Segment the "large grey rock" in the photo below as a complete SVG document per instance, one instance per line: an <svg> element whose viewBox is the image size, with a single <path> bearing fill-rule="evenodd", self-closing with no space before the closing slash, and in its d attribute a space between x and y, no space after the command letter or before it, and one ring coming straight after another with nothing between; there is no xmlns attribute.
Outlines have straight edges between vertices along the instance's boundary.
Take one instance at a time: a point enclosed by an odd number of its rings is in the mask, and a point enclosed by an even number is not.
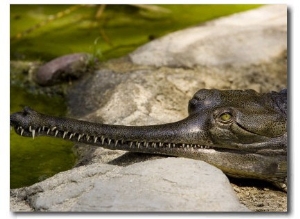
<svg viewBox="0 0 300 219"><path fill-rule="evenodd" d="M16 199L27 200L28 207L37 211L105 211L103 212L112 211L181 211L248 211L247 208L240 204L226 176L218 169L201 161L182 158L165 158L152 161L141 162L124 167L102 164L94 164L77 168L59 174L42 182L26 188L13 190L12 193ZM11 209L15 212L19 209Z"/></svg>
<svg viewBox="0 0 300 219"><path fill-rule="evenodd" d="M130 54L130 57L133 63L143 65L166 66L180 67L211 66L223 67L232 66L241 66L258 65L272 61L286 52L287 46L287 9L286 5L269 5L258 9L233 15L228 17L215 20L204 25L191 28L175 32L145 45Z"/></svg>

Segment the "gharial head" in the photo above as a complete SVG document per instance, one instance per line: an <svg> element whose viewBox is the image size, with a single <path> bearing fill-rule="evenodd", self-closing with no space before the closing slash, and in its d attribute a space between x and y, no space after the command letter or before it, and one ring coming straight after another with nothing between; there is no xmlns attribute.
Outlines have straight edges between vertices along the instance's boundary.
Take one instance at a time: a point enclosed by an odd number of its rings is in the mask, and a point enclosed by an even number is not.
<svg viewBox="0 0 300 219"><path fill-rule="evenodd" d="M44 135L57 137L108 148L147 153L172 155L203 160L219 168L229 175L246 178L257 178L270 181L281 188L286 188L287 165L287 89L280 92L258 93L252 90L210 90L202 89L197 92L189 102L188 110L189 114L187 118L176 122L158 125L136 126L113 125L94 123L74 119L54 117L42 114L25 107L24 111L12 114L10 118L11 124L17 133L24 136L33 136Z"/></svg>
<svg viewBox="0 0 300 219"><path fill-rule="evenodd" d="M258 93L253 90L219 90L213 89L209 90L203 89L197 92L189 102L188 110L190 118L194 120L192 129L201 133L199 141L201 143L203 139L209 139L211 145L218 148L237 149L242 149L245 151L262 152L267 152L270 150L273 152L286 152L287 138L287 90L283 90L279 93L275 92L267 93Z"/></svg>
<svg viewBox="0 0 300 219"><path fill-rule="evenodd" d="M11 115L11 124L15 129L17 133L21 133L20 127L22 127L22 134L27 137L32 135L31 129L37 130L42 127L55 127L61 130L61 132L69 132L92 136L107 136L107 138L118 139L140 142L148 142L201 145L218 149L240 149L251 152L267 152L270 150L273 152L286 152L287 136L287 91L264 93L258 93L252 90L230 90L202 89L197 92L189 102L188 110L189 114L187 118L177 122L159 125L149 126L118 126L90 123L76 120L57 118L41 114L27 107L25 107L23 112L15 113Z"/></svg>

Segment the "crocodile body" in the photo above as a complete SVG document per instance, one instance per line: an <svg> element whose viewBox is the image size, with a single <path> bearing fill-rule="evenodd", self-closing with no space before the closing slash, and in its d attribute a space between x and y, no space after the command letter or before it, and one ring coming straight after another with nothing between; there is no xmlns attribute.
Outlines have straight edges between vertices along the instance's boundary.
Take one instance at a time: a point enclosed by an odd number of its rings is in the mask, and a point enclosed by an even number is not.
<svg viewBox="0 0 300 219"><path fill-rule="evenodd" d="M252 90L213 90L202 89L197 92L189 102L188 110L189 114L187 118L177 122L158 125L140 126L131 126L113 125L94 123L68 118L55 117L39 113L26 106L22 112L13 113L10 117L10 122L17 134L28 137L33 137L41 135L52 136L88 144L95 145L114 150L114 149L145 153L185 157L206 161L222 170L225 174L236 177L261 179L271 182L282 189L287 191L287 89L278 92L258 93Z"/></svg>

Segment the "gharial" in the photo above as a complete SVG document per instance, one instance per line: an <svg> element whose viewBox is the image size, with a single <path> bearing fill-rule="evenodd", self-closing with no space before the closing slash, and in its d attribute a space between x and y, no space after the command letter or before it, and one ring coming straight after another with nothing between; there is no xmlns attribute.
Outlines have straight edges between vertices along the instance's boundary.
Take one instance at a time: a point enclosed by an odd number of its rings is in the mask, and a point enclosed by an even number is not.
<svg viewBox="0 0 300 219"><path fill-rule="evenodd" d="M195 93L188 106L188 117L180 121L160 125L136 126L113 125L94 123L68 118L55 117L39 113L26 106L22 112L13 113L10 117L10 123L14 128L17 134L28 137L33 137L41 135L52 136L93 145L97 145L106 148L153 154L160 154L184 157L202 160L219 168L227 175L242 178L252 178L266 180L287 192L287 88L279 92L258 93L253 90L230 90L202 89Z"/></svg>

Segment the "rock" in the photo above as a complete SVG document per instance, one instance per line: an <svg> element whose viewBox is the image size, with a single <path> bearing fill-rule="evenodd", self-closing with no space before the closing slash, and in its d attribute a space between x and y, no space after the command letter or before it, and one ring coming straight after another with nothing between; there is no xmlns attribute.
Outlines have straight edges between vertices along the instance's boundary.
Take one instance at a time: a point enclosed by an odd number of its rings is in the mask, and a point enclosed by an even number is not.
<svg viewBox="0 0 300 219"><path fill-rule="evenodd" d="M137 163L124 167L96 163L88 166L84 166L68 171L60 173L53 177L29 187L20 189L13 190L12 194L16 199L27 200L28 206L36 211L51 211L55 212L68 211L86 211L91 212L126 211L130 212L135 211L141 212L174 211L191 211L195 212L200 211L248 211L247 208L240 204L226 176L218 169L201 161L182 158L166 158L156 160ZM12 212L19 209L12 208Z"/></svg>
<svg viewBox="0 0 300 219"><path fill-rule="evenodd" d="M100 121L119 124L149 124L169 122L181 118L186 115L187 102L196 91L201 88L232 89L254 89L259 92L279 91L287 86L287 11L285 5L268 5L260 8L211 21L204 25L182 30L150 42L134 51L128 57L108 62L92 75L88 76L71 88L69 95L69 107L73 115L82 116L94 113ZM91 114L88 119L96 119ZM118 108L122 105L122 110L113 110Z"/></svg>
<svg viewBox="0 0 300 219"><path fill-rule="evenodd" d="M108 67L97 71L93 74L79 81L70 88L68 94L68 104L70 111L73 116L79 117L85 120L101 122L111 124L136 125L149 125L177 121L187 116L187 110L188 102L194 93L203 88L212 89L241 89L254 88L260 92L279 91L286 86L286 78L282 77L279 78L274 75L263 72L257 73L250 72L240 75L238 71L227 72L226 70L206 69L201 70L163 67L157 69L147 68L141 70L137 67L134 69L123 68L123 72L116 72Z"/></svg>
<svg viewBox="0 0 300 219"><path fill-rule="evenodd" d="M74 53L76 54L71 54L59 57L52 60L41 66L37 71L35 77L35 81L39 84L44 86L47 85L52 85L64 81L80 77L84 72L86 72L93 58L91 55L84 53Z"/></svg>
<svg viewBox="0 0 300 219"><path fill-rule="evenodd" d="M286 53L287 47L287 9L286 5L268 5L257 9L214 20L203 25L178 31L161 38L148 43L134 51L130 56L133 63L143 65L165 66L194 68L196 66L212 66L221 68L228 67L237 67L255 65L260 65L263 63L269 63Z"/></svg>

